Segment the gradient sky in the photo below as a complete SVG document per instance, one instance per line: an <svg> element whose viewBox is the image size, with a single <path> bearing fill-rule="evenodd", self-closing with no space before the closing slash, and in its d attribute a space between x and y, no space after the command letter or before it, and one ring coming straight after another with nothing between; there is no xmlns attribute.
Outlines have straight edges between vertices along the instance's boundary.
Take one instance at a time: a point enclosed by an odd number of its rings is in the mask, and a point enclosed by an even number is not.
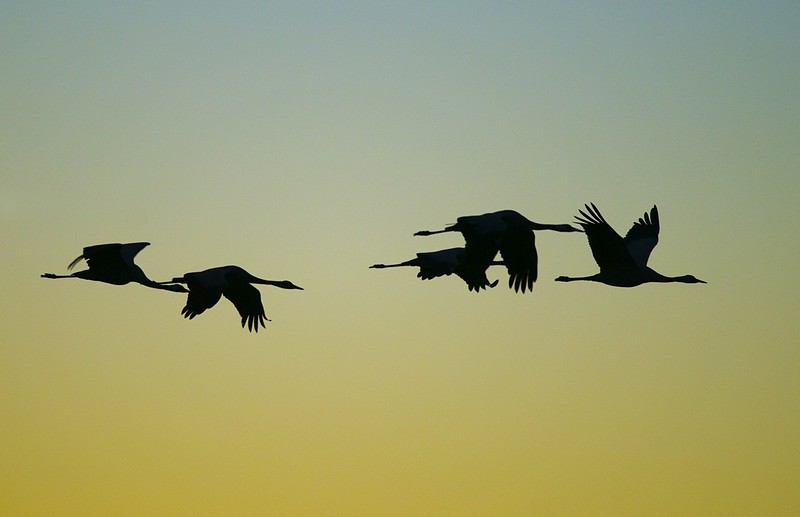
<svg viewBox="0 0 800 517"><path fill-rule="evenodd" d="M800 245L795 234L800 221L800 4L793 2L290 2L86 2L3 2L0 6L0 227L4 239L0 350L0 512L4 515L800 515ZM583 234L539 233L540 275L533 295L508 291L502 269L498 288L476 295L456 278L420 282L412 269L369 270L370 263L404 261L416 253L459 245L459 235L412 237L416 230L440 228L462 215L514 208L537 222L567 223L591 200L620 233L656 203L663 228L650 265L666 275L695 274L708 285L648 285L628 290L587 283L556 284L555 276L592 274L596 269ZM86 244L151 241L136 261L156 280L219 265L239 264L260 277L292 280L306 291L261 290L270 321L266 332L245 332L228 302L189 322L179 315L185 296L141 287L38 278L44 272L62 273Z"/></svg>

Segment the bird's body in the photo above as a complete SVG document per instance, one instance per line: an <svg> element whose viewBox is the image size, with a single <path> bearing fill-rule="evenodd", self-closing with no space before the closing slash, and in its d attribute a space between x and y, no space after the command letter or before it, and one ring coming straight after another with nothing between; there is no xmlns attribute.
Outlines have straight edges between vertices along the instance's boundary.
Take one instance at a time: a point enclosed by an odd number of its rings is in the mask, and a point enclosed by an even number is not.
<svg viewBox="0 0 800 517"><path fill-rule="evenodd" d="M465 240L465 249L469 262L484 270L493 263L498 251L509 274L508 286L518 292L531 291L538 275L538 256L535 244L535 230L550 230L562 232L579 232L580 230L568 224L541 224L529 220L514 210L504 210L480 215L458 217L456 223L437 231L419 231L414 235L430 235L448 232L460 232Z"/></svg>
<svg viewBox="0 0 800 517"><path fill-rule="evenodd" d="M575 277L559 276L556 281L564 282L584 280L597 282L616 287L633 287L646 283L707 283L690 275L671 277L664 276L647 266L648 259L658 240L660 224L658 211L656 205L634 224L623 238L608 224L594 204L585 205L586 211L579 210L580 216L576 218L586 234L594 259L600 268L600 272L586 277Z"/></svg>
<svg viewBox="0 0 800 517"><path fill-rule="evenodd" d="M163 284L186 284L189 290L186 306L180 311L186 318L191 319L216 305L222 295L232 302L241 316L241 322L243 329L246 324L250 331L258 331L259 326L265 327L265 321L269 321L266 317L259 290L251 284L271 285L285 289L303 289L288 281L277 281L261 279L252 275L240 267L231 265L208 269L203 271L187 273Z"/></svg>
<svg viewBox="0 0 800 517"><path fill-rule="evenodd" d="M106 283L114 285L123 285L134 282L148 287L176 292L188 292L180 285L163 285L149 279L142 269L134 263L134 256L151 243L145 242L135 243L113 243L96 245L85 247L82 254L72 261L68 266L68 270L72 270L81 260L85 260L89 268L67 275L57 275L50 273L40 275L45 278L78 278Z"/></svg>
<svg viewBox="0 0 800 517"><path fill-rule="evenodd" d="M464 247L457 247L438 251L417 253L415 258L407 261L395 264L376 264L369 267L378 269L408 266L420 268L417 277L424 280L455 274L463 280L468 286L469 290L477 292L488 287L494 287L498 281L490 282L485 274L489 265L502 264L501 262L494 262L488 265L471 263Z"/></svg>

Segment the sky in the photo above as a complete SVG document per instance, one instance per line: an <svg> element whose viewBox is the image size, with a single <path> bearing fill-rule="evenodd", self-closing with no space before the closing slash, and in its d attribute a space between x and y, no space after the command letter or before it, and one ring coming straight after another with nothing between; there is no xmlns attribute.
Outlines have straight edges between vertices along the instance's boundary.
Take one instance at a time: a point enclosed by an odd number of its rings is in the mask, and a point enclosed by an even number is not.
<svg viewBox="0 0 800 517"><path fill-rule="evenodd" d="M800 225L800 31L800 4L793 2L100 2L0 3L0 229L4 238L0 349L0 513L7 515L798 515L800 509L800 323L798 319L800 244L787 231ZM570 223L587 202L594 202L620 234L655 204L663 226L649 265L666 276L693 274L709 284L662 284L623 289L585 282L554 283L558 275L583 276L597 271L583 234L538 232L539 278L532 294L510 292L501 268L489 270L498 287L475 295L457 277L420 282L414 269L369 270L369 264L406 261L417 253L461 245L460 235L412 236L416 230L442 228L460 216L512 208L539 223ZM92 243L150 241L136 261L155 280L234 263L260 277L296 282L303 292L261 287L269 323L258 335L241 329L235 308L226 301L191 321L180 317L185 295L138 286L39 278L45 271L66 275L68 263Z"/></svg>

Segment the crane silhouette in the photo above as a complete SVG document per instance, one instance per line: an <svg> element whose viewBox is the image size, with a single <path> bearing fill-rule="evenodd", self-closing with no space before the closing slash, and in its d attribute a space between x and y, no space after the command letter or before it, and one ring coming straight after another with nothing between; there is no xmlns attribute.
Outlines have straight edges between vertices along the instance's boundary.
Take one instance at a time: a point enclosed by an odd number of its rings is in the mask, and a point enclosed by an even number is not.
<svg viewBox="0 0 800 517"><path fill-rule="evenodd" d="M417 253L416 258L395 264L374 264L369 268L381 269L408 266L420 268L417 277L424 280L455 274L466 283L470 291L478 292L482 289L495 287L499 281L490 282L485 274L489 265L503 265L503 262L492 262L488 264L476 264L469 260L465 247L457 247L438 251Z"/></svg>
<svg viewBox="0 0 800 517"><path fill-rule="evenodd" d="M437 231L423 230L413 234L425 236L449 232L459 232L464 236L467 261L475 267L484 270L493 263L498 250L509 275L508 286L518 292L531 291L538 275L538 258L535 242L534 230L550 230L562 232L578 232L582 231L568 224L542 224L531 221L514 210L503 210L485 214L458 217L456 223Z"/></svg>
<svg viewBox="0 0 800 517"><path fill-rule="evenodd" d="M80 271L67 275L56 275L52 273L45 273L40 277L53 279L64 278L77 278L102 282L115 285L123 285L134 282L148 287L176 292L189 292L181 285L164 285L149 279L141 268L134 261L134 256L151 243L145 242L137 242L135 243L114 243L94 245L83 248L83 253L69 264L68 270L72 270L81 260L85 260L88 266L87 270Z"/></svg>
<svg viewBox="0 0 800 517"><path fill-rule="evenodd" d="M181 313L185 318L191 319L216 305L222 295L231 301L241 316L241 323L243 328L247 325L249 331L258 331L259 325L265 328L265 321L271 321L266 317L259 290L251 284L269 285L285 289L293 289L302 290L302 288L286 280L281 281L267 280L256 277L240 267L232 265L208 269L203 271L186 273L181 277L177 277L162 284L186 284L189 290L186 304Z"/></svg>
<svg viewBox="0 0 800 517"><path fill-rule="evenodd" d="M599 273L584 277L573 277L561 276L555 279L560 282L581 281L592 281L618 287L633 287L646 283L666 283L670 282L689 283L707 283L691 275L667 277L649 268L647 264L650 255L657 243L660 226L658 210L656 206L634 223L623 239L606 221L594 203L585 206L586 211L579 210L580 216L575 218L583 228L586 235L594 258L600 269Z"/></svg>

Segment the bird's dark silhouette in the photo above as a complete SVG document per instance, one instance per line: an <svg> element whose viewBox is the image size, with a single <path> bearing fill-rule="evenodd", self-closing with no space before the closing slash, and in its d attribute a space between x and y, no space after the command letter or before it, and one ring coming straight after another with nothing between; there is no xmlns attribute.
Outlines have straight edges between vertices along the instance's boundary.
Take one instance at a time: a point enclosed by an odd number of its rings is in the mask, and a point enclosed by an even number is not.
<svg viewBox="0 0 800 517"><path fill-rule="evenodd" d="M579 210L580 216L575 218L583 228L588 240L594 258L600 269L599 273L584 277L575 277L559 276L555 281L566 282L583 280L597 282L618 287L633 287L646 283L666 283L670 282L689 283L707 283L691 275L667 277L649 268L647 264L650 255L657 243L660 226L658 211L656 205L632 226L623 239L608 223L593 203L585 206L586 211Z"/></svg>
<svg viewBox="0 0 800 517"><path fill-rule="evenodd" d="M538 257L536 248L534 230L550 230L562 232L578 232L582 231L568 224L542 224L531 221L514 210L503 210L486 214L458 217L456 223L437 231L423 230L413 234L424 236L448 232L460 232L465 240L465 248L468 262L476 267L485 269L492 264L498 251L509 275L508 286L518 292L531 291L538 275Z"/></svg>
<svg viewBox="0 0 800 517"><path fill-rule="evenodd" d="M181 277L177 277L162 284L186 284L189 290L186 304L181 312L186 318L191 319L216 305L222 295L231 301L241 316L241 323L243 328L247 325L249 331L254 331L258 332L259 326L266 328L265 321L271 321L266 317L259 290L251 284L269 285L285 289L293 289L302 290L302 288L287 280L279 281L261 279L252 275L240 267L230 265L208 269L203 271L186 273Z"/></svg>
<svg viewBox="0 0 800 517"><path fill-rule="evenodd" d="M417 253L416 258L394 264L374 264L369 268L381 269L407 266L419 267L418 278L426 280L454 274L461 278L467 285L470 291L478 292L483 289L496 287L498 281L489 282L486 273L489 265L502 265L504 262L492 262L488 264L475 264L470 261L465 248L458 247L438 251Z"/></svg>
<svg viewBox="0 0 800 517"><path fill-rule="evenodd" d="M181 285L164 285L151 280L134 261L134 257L144 248L151 243L145 242L136 243L114 243L94 245L83 248L83 253L69 264L68 270L72 270L81 260L85 260L88 266L87 270L79 271L66 275L58 275L51 273L42 274L41 277L54 279L63 278L77 278L102 282L115 285L123 285L133 282L152 288L184 293L189 292Z"/></svg>

